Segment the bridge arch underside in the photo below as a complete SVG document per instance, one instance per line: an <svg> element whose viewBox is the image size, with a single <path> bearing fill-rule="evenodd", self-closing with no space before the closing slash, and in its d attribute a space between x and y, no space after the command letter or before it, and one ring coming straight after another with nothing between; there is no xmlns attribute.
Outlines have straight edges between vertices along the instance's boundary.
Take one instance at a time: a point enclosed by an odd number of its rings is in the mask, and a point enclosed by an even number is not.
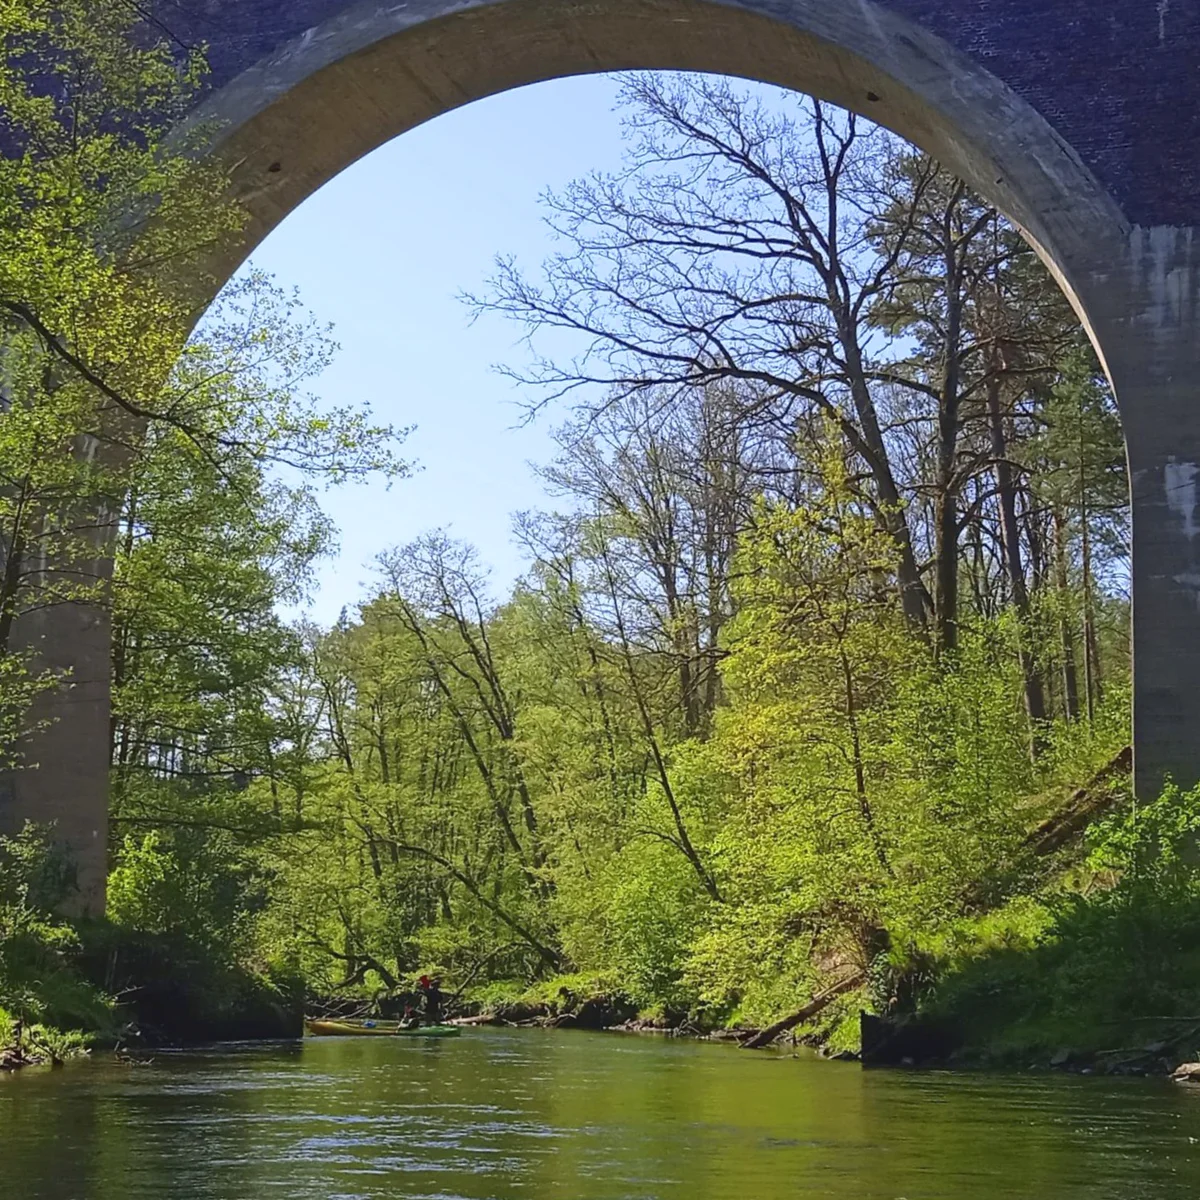
<svg viewBox="0 0 1200 1200"><path fill-rule="evenodd" d="M1087 324L1090 275L1126 239L1127 225L1118 207L1076 154L1032 107L978 63L910 21L866 0L593 0L412 0L407 4L335 3L340 12L226 83L199 114L219 129L217 146L236 166L237 187L252 217L242 252L247 253L289 213L335 175L391 138L457 107L520 86L572 75L638 69L691 71L737 76L806 93L869 117L931 154L1019 224L1052 268Z"/></svg>
<svg viewBox="0 0 1200 1200"><path fill-rule="evenodd" d="M1141 794L1156 793L1167 773L1188 784L1200 779L1200 587L1200 416L1193 393L1200 374L1200 238L1185 226L1133 226L1078 154L1030 103L975 59L894 12L898 0L418 0L390 3L317 0L204 0L217 85L196 116L215 130L213 150L232 163L235 186L251 217L243 242L211 269L217 287L276 225L333 176L386 141L451 109L508 89L567 75L631 69L687 70L733 75L807 92L872 118L933 155L1016 221L1051 266L1081 316L1117 389L1130 457L1134 529L1135 776ZM40 772L31 772L15 807L38 819L55 819L79 855L85 906L103 907L108 691L100 687L85 706L76 692L69 715L48 734ZM65 664L103 661L108 628L87 614L58 614L46 638ZM222 44L223 20L245 31L254 12L302 14L312 27L251 62L237 36ZM1046 0L1051 8L1086 8L1075 0ZM170 0L177 14L197 0Z"/></svg>

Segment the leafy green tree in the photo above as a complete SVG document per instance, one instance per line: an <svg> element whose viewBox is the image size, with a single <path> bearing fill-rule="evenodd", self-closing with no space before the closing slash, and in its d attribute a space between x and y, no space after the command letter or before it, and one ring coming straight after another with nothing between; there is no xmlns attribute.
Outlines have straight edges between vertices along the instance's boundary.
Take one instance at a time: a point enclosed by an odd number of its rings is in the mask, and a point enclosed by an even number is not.
<svg viewBox="0 0 1200 1200"><path fill-rule="evenodd" d="M257 925L271 893L280 839L301 836L306 822L302 773L298 778L291 741L312 717L284 703L305 665L303 636L285 622L282 611L303 601L314 564L332 546L334 532L319 506L318 486L376 474L402 476L397 431L373 425L365 409L321 410L301 391L304 381L323 370L333 349L327 335L265 278L253 274L225 297L184 353L168 386L186 400L202 441L171 425L152 425L145 434L122 506L113 590L113 817L117 840L110 889L111 920L135 938L151 937L194 963L198 975L288 959L289 945L264 946ZM300 795L287 805L280 794L300 784Z"/></svg>
<svg viewBox="0 0 1200 1200"><path fill-rule="evenodd" d="M372 425L366 410L321 411L298 390L326 366L333 348L327 337L266 279L253 275L224 298L179 362L169 387L184 397L218 454L172 425L148 429L121 508L113 596L114 763L119 811L135 780L146 777L228 785L273 772L273 747L278 738L272 699L282 676L302 659L298 637L279 614L304 599L313 566L333 545L334 532L319 507L318 485L353 481L372 473L395 479L406 467L396 454L397 431Z"/></svg>
<svg viewBox="0 0 1200 1200"><path fill-rule="evenodd" d="M0 5L0 35L6 48L0 83L6 153L0 164L0 384L4 416L0 426L0 656L10 685L19 669L43 691L60 683L31 652L40 619L63 604L107 602L106 555L114 519L148 428L168 424L213 450L207 435L162 388L196 315L194 296L175 285L183 277L202 280L204 259L238 229L243 217L226 199L223 173L166 138L193 99L203 73L199 57L180 59L173 48L133 35L137 8L120 0L32 0ZM13 738L31 719L27 713L9 718L3 753L10 761L19 752ZM5 712L20 711L23 697L6 688Z"/></svg>

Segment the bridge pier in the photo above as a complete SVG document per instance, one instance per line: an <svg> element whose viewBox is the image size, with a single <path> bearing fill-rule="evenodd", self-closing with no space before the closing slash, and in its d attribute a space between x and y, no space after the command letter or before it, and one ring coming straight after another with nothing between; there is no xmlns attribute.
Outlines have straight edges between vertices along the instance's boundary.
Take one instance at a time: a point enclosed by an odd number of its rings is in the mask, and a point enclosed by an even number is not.
<svg viewBox="0 0 1200 1200"><path fill-rule="evenodd" d="M1200 229L1162 227L1131 230L1128 261L1120 271L1109 263L1090 298L1098 326L1095 332L1119 401L1129 460L1133 533L1132 593L1133 613L1133 736L1135 791L1144 799L1157 795L1168 775L1185 788L1200 782Z"/></svg>
<svg viewBox="0 0 1200 1200"><path fill-rule="evenodd" d="M0 783L0 834L15 834L28 822L51 825L72 859L77 889L67 905L73 914L98 916L104 913L107 869L109 810L111 627L106 610L85 604L64 604L27 615L18 622L17 638L34 652L39 666L59 676L62 683L39 696L31 718L38 731L28 739L23 768L8 772ZM111 561L94 564L106 576L111 573Z"/></svg>

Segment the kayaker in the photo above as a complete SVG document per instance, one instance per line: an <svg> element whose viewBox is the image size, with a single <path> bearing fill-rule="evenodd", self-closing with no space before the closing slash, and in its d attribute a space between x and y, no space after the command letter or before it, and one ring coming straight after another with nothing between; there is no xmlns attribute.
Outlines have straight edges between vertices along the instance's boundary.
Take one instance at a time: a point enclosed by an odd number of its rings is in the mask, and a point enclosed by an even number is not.
<svg viewBox="0 0 1200 1200"><path fill-rule="evenodd" d="M419 980L418 987L423 1003L423 1016L426 1022L431 1025L441 1024L443 1001L440 978L423 975Z"/></svg>
<svg viewBox="0 0 1200 1200"><path fill-rule="evenodd" d="M404 1013L399 1023L399 1028L403 1030L411 1030L419 1027L420 1021L418 1016L413 1006L409 1005L405 1007Z"/></svg>

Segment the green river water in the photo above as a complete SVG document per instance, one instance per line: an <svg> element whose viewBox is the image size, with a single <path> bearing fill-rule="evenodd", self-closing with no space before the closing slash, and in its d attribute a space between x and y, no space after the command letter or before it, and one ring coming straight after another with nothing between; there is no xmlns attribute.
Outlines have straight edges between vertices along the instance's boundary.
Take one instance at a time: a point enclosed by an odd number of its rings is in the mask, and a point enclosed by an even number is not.
<svg viewBox="0 0 1200 1200"><path fill-rule="evenodd" d="M28 1070L0 1080L0 1196L7 1200L348 1200L352 1198L623 1200L769 1200L803 1197L910 1200L1194 1200L1200 1196L1200 1094L1161 1080L1117 1080L1032 1074L1008 1076L876 1071L799 1056L747 1053L725 1045L618 1035L479 1028L448 1042L337 1039L160 1055L149 1065L127 1066L99 1057L58 1071Z"/></svg>

